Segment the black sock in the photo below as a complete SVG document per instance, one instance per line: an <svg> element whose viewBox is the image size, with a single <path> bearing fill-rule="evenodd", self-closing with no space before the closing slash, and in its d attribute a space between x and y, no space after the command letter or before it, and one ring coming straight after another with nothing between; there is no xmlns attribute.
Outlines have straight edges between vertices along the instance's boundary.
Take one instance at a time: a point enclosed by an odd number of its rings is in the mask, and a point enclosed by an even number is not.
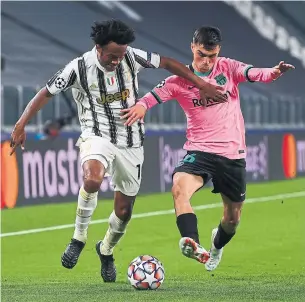
<svg viewBox="0 0 305 302"><path fill-rule="evenodd" d="M185 213L187 214L182 214L177 217L177 221L176 222L179 230L182 237L189 237L199 244L200 244L199 239L199 237L197 225L197 218L195 214L193 213Z"/></svg>
<svg viewBox="0 0 305 302"><path fill-rule="evenodd" d="M221 249L223 247L232 239L235 234L236 233L231 234L227 234L224 230L221 224L221 222L218 227L218 230L214 240L214 245L217 249Z"/></svg>

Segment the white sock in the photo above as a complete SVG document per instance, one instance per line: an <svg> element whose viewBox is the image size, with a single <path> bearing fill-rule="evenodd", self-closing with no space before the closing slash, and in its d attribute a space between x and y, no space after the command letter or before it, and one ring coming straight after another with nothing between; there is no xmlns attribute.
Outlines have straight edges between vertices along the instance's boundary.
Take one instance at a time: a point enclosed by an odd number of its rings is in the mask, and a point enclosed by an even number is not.
<svg viewBox="0 0 305 302"><path fill-rule="evenodd" d="M124 235L128 222L125 222L118 218L113 211L110 216L109 219L109 227L103 240L103 243L100 250L102 255L109 255L113 254L113 249L123 235Z"/></svg>
<svg viewBox="0 0 305 302"><path fill-rule="evenodd" d="M97 205L97 202L98 192L94 193L87 193L82 186L79 191L78 202L77 210L76 213L75 228L73 238L83 242L86 242L87 238L87 231L89 223L90 223L91 217Z"/></svg>

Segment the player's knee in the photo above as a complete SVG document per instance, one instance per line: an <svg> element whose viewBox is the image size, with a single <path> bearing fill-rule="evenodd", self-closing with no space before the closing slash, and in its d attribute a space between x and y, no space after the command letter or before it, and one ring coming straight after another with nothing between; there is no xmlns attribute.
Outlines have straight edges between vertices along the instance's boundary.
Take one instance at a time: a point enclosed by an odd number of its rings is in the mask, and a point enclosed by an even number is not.
<svg viewBox="0 0 305 302"><path fill-rule="evenodd" d="M125 207L121 207L123 208L116 209L115 213L122 221L127 222L131 219L132 212L132 208L131 206L127 206Z"/></svg>
<svg viewBox="0 0 305 302"><path fill-rule="evenodd" d="M174 182L172 188L172 195L175 201L177 201L182 198L186 196L187 195L185 191L179 182Z"/></svg>
<svg viewBox="0 0 305 302"><path fill-rule="evenodd" d="M84 187L85 191L89 193L93 193L98 192L99 189L101 185L102 181L103 180L99 177L96 177L88 175L89 176L84 176Z"/></svg>
<svg viewBox="0 0 305 302"><path fill-rule="evenodd" d="M224 229L227 234L234 234L236 231L239 224L240 220L239 218L233 218L235 219L231 219L227 221L223 221L222 224L223 229Z"/></svg>
<svg viewBox="0 0 305 302"><path fill-rule="evenodd" d="M115 207L115 213L118 218L125 222L128 222L131 218L133 207L133 206L135 202L136 196L128 196L122 193L123 192L116 191L115 194L115 204L114 209Z"/></svg>

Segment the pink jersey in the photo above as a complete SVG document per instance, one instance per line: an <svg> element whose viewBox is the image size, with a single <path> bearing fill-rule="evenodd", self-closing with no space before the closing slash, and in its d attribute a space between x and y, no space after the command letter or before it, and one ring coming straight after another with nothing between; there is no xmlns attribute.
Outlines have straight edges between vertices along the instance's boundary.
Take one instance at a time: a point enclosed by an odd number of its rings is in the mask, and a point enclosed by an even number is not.
<svg viewBox="0 0 305 302"><path fill-rule="evenodd" d="M178 76L172 76L163 81L159 84L149 93L139 100L138 104L142 105L148 109L159 103L165 102L169 100L176 100L184 110L187 120L186 142L184 146L185 150L200 151L217 154L232 159L246 158L245 128L243 116L240 107L240 103L238 86L240 82L251 81L269 82L273 80L273 68L269 68L259 69L235 60L223 57L219 57L215 63L213 68L210 72L203 74L194 71L197 75L202 77L207 81L223 86L228 99L226 103L218 103L212 100L208 100L206 107L200 98L198 89L190 82Z"/></svg>

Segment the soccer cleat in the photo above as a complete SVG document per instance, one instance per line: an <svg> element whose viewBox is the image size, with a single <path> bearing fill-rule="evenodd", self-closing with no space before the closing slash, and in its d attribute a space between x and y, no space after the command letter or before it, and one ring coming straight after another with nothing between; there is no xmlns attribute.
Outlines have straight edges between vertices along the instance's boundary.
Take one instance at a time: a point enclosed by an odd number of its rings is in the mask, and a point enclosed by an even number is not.
<svg viewBox="0 0 305 302"><path fill-rule="evenodd" d="M223 248L219 249L215 248L214 244L214 240L218 230L218 228L216 228L212 230L211 242L210 257L206 263L205 262L205 267L207 271L212 271L216 269L220 262L222 257L223 252Z"/></svg>
<svg viewBox="0 0 305 302"><path fill-rule="evenodd" d="M187 237L182 237L179 242L179 246L183 255L189 258L191 258L195 259L199 262L202 263L206 263L207 260L208 262L209 257L209 253L201 246L197 243L191 238Z"/></svg>
<svg viewBox="0 0 305 302"><path fill-rule="evenodd" d="M96 251L100 259L101 263L101 278L102 276L104 282L115 282L116 280L116 267L114 263L114 260L113 255L102 255L100 249L100 248L103 243L104 242L100 241L96 244Z"/></svg>
<svg viewBox="0 0 305 302"><path fill-rule="evenodd" d="M76 239L72 238L66 249L62 255L61 260L62 265L66 268L71 269L76 265L79 257L85 245L85 243Z"/></svg>

